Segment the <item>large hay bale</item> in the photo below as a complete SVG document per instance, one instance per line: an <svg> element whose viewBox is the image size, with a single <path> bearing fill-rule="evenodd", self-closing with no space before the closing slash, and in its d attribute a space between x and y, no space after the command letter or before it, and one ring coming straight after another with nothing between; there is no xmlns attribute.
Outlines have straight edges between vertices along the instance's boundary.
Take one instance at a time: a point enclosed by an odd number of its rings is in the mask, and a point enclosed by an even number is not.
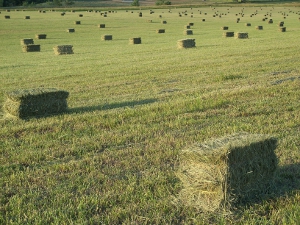
<svg viewBox="0 0 300 225"><path fill-rule="evenodd" d="M4 18L6 19L10 19L10 16L9 15L5 15Z"/></svg>
<svg viewBox="0 0 300 225"><path fill-rule="evenodd" d="M30 16L25 16L24 19L30 19Z"/></svg>
<svg viewBox="0 0 300 225"><path fill-rule="evenodd" d="M263 26L256 26L256 29L259 30L263 30Z"/></svg>
<svg viewBox="0 0 300 225"><path fill-rule="evenodd" d="M79 17L83 17L83 14L79 14Z"/></svg>
<svg viewBox="0 0 300 225"><path fill-rule="evenodd" d="M55 46L53 49L55 54L58 55L70 54L74 54L73 49L73 45L57 45L59 46Z"/></svg>
<svg viewBox="0 0 300 225"><path fill-rule="evenodd" d="M161 21L162 24L167 24L167 21L163 20L165 21Z"/></svg>
<svg viewBox="0 0 300 225"><path fill-rule="evenodd" d="M165 29L159 29L155 32L158 33L165 33Z"/></svg>
<svg viewBox="0 0 300 225"><path fill-rule="evenodd" d="M129 44L141 44L141 38L139 37L135 38L130 38L129 40Z"/></svg>
<svg viewBox="0 0 300 225"><path fill-rule="evenodd" d="M245 26L251 26L251 23L246 23Z"/></svg>
<svg viewBox="0 0 300 225"><path fill-rule="evenodd" d="M48 35L44 34L37 34L36 33L35 38L40 39L46 39L46 36Z"/></svg>
<svg viewBox="0 0 300 225"><path fill-rule="evenodd" d="M178 40L177 43L177 47L180 48L191 48L196 47L195 39L180 39L182 40Z"/></svg>
<svg viewBox="0 0 300 225"><path fill-rule="evenodd" d="M98 27L101 28L105 28L105 24L99 24Z"/></svg>
<svg viewBox="0 0 300 225"><path fill-rule="evenodd" d="M75 29L74 28L70 28L66 30L68 31L67 32L71 33L75 32Z"/></svg>
<svg viewBox="0 0 300 225"><path fill-rule="evenodd" d="M106 34L102 36L101 39L107 41L108 40L112 40L112 35L111 35Z"/></svg>
<svg viewBox="0 0 300 225"><path fill-rule="evenodd" d="M257 194L262 192L270 184L277 166L278 161L274 151L277 146L277 140L267 135L240 133L199 144L195 144L181 151L179 156L180 164L179 169L177 174L183 184L183 188L179 193L178 198L182 203L196 208L201 211L227 211L236 204L253 200Z"/></svg>
<svg viewBox="0 0 300 225"><path fill-rule="evenodd" d="M280 27L279 30L281 32L286 32L286 27Z"/></svg>
<svg viewBox="0 0 300 225"><path fill-rule="evenodd" d="M223 32L223 37L234 37L234 32L230 32L232 31L228 32Z"/></svg>
<svg viewBox="0 0 300 225"><path fill-rule="evenodd" d="M32 38L24 38L26 39L21 39L21 45L27 45L34 44L34 42Z"/></svg>
<svg viewBox="0 0 300 225"><path fill-rule="evenodd" d="M185 30L184 33L186 35L193 35L193 30Z"/></svg>
<svg viewBox="0 0 300 225"><path fill-rule="evenodd" d="M247 39L248 37L248 33L242 32L239 32L235 33L235 38L240 39Z"/></svg>
<svg viewBox="0 0 300 225"><path fill-rule="evenodd" d="M273 20L271 19L269 19L268 23L271 24L273 23Z"/></svg>
<svg viewBox="0 0 300 225"><path fill-rule="evenodd" d="M224 26L220 28L223 30L228 30L230 28L228 26Z"/></svg>
<svg viewBox="0 0 300 225"><path fill-rule="evenodd" d="M69 94L68 92L60 90L53 88L36 88L38 89L21 90L17 90L7 93L6 92L7 99L3 107L5 112L10 116L21 118L31 117L36 116L45 116L51 114L64 112L67 108L67 98Z"/></svg>
<svg viewBox="0 0 300 225"><path fill-rule="evenodd" d="M76 25L80 25L81 23L81 21L74 21L75 26Z"/></svg>
<svg viewBox="0 0 300 225"><path fill-rule="evenodd" d="M284 21L280 21L282 22L279 22L278 26L283 27L284 25Z"/></svg>
<svg viewBox="0 0 300 225"><path fill-rule="evenodd" d="M23 45L22 48L23 52L40 52L40 45L32 44L26 44L28 45Z"/></svg>

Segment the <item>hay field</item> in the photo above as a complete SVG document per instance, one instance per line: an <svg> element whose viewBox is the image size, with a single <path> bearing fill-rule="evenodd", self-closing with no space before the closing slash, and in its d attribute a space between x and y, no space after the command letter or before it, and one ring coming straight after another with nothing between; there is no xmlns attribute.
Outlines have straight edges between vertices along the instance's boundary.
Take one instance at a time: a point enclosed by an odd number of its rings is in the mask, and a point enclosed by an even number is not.
<svg viewBox="0 0 300 225"><path fill-rule="evenodd" d="M116 10L105 17L100 14L105 12L67 11L63 17L60 11L41 13L37 11L0 11L0 79L0 102L2 106L6 100L4 93L12 90L45 87L69 91L68 113L39 118L20 120L6 118L1 110L0 131L0 224L300 224L300 152L300 111L299 36L300 32L299 7L250 6L245 8L235 7L180 8L154 9L154 14L145 9L139 18L139 10ZM263 197L238 206L232 215L202 213L190 207L180 204L175 200L183 186L175 174L178 168L178 155L180 151L193 143L229 135L237 132L273 135L279 140L276 154L279 160L274 187L270 190L262 190ZM40 52L23 52L19 40L33 37L35 43L41 46ZM228 31L248 33L248 39L238 39L223 36L222 26L229 26ZM73 45L74 54L55 55L52 48L59 45ZM177 49L177 41L186 38L195 38L196 48ZM143 44L135 45L129 44L129 38L141 37ZM192 22L193 35L184 35L184 27ZM279 21L284 21L286 32L278 32ZM100 38L107 34L112 35L114 40L104 41ZM35 39L35 34L47 34L47 39ZM273 18L274 23L270 24L262 18ZM165 33L156 33L156 29L165 29ZM76 32L68 33L69 28L74 28ZM105 28L99 28L98 24L105 24ZM5 19L4 15L10 15L10 19ZM74 25L79 19L82 24ZM255 29L261 25L263 30Z"/></svg>

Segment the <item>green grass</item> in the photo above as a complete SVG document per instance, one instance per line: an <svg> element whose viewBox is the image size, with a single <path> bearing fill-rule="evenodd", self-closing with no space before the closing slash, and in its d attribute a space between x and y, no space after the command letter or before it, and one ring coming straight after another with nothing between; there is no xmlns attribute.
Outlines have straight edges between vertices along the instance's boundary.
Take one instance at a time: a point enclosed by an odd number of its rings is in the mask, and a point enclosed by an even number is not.
<svg viewBox="0 0 300 225"><path fill-rule="evenodd" d="M5 102L4 91L41 87L55 87L69 92L69 111L61 115L23 120L0 119L0 224L252 224L299 224L300 147L299 58L298 38L300 34L298 8L276 7L245 7L240 23L236 23L236 13L241 13L242 7L232 7L172 9L172 14L166 9L155 9L154 15L143 9L143 17L138 17L139 10L117 10L105 18L94 12L81 12L83 17L79 18L77 13L68 12L62 17L59 12L15 11L1 13L0 22L1 55L0 74L0 105ZM276 173L275 186L261 201L242 205L230 216L202 213L180 204L174 204L177 193L181 190L182 185L175 175L178 165L178 152L187 145L240 131L268 134L278 137L279 143L276 153L279 159L279 168ZM33 38L40 33L48 34L46 40L33 40L41 46L41 52L23 54L19 39ZM249 39L222 38L221 26L229 26L229 31L249 32ZM71 44L74 48L74 55L54 55L53 46ZM196 38L196 49L177 49L177 39ZM183 35L184 26L194 21L192 37ZM131 37L141 37L142 45L128 45ZM284 20L288 32L282 33L278 31L278 22ZM266 13L272 13L274 24L261 21ZM113 41L101 41L102 34L113 34ZM226 13L231 12L221 18L212 16L214 12ZM179 17L178 12L188 11L188 16ZM157 34L156 29L166 29L166 34ZM263 31L254 30L256 25L263 25ZM67 28L75 28L75 33L66 33ZM101 29L96 26L104 22L107 28ZM289 14L285 20L280 12L285 12ZM259 15L249 17L256 9ZM74 25L75 20L80 20L82 25ZM7 13L12 19L3 19ZM244 23L251 23L252 27L246 27ZM31 19L25 20L24 15L29 15ZM166 20L168 24L162 24L160 20Z"/></svg>

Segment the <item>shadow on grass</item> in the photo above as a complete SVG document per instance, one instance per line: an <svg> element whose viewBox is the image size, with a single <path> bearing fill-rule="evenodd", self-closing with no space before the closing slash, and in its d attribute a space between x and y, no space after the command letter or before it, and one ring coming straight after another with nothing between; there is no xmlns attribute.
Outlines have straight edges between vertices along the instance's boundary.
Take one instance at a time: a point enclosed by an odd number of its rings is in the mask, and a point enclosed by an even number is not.
<svg viewBox="0 0 300 225"><path fill-rule="evenodd" d="M94 106L81 107L69 108L67 112L67 114L78 113L90 112L106 110L114 109L118 108L133 107L140 105L150 104L155 102L158 100L156 99L142 99L144 100L132 101L120 102L109 104L100 105Z"/></svg>

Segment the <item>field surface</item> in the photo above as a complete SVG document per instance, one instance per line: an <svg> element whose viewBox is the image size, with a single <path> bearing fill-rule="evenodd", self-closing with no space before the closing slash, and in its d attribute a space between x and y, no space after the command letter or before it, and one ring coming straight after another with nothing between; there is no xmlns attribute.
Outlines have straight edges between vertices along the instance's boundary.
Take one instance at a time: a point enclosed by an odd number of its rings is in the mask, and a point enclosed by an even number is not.
<svg viewBox="0 0 300 225"><path fill-rule="evenodd" d="M300 34L299 7L249 6L239 7L217 7L154 9L153 15L148 9L135 10L91 11L67 11L63 17L60 11L0 11L0 105L4 104L6 97L4 93L12 90L42 87L52 87L69 91L68 112L63 114L22 120L8 118L2 109L0 113L0 224L300 224L300 135L300 79L299 68ZM229 215L202 213L175 200L183 185L175 175L179 165L178 156L180 150L194 143L220 137L237 132L272 135L278 139L277 155L279 163L275 176L274 188L265 193L262 199L240 205ZM22 52L20 39L33 38L35 43L41 46L40 52ZM224 38L222 26L228 26L230 32L248 32L249 39ZM57 45L73 45L74 55L55 55L53 49ZM186 38L195 38L196 48L177 49L177 41ZM192 23L193 35L184 35L185 25ZM136 45L129 44L129 38L140 37L143 43ZM108 34L114 36L112 41L102 41L102 36ZM283 21L287 32L279 32L279 21ZM47 34L47 39L36 39L35 34ZM75 28L75 33L67 33L68 28ZM165 33L157 33L157 29L165 29ZM81 25L75 25L73 21L81 21ZM106 24L105 28L99 28L98 24ZM263 26L263 30L257 30L255 26ZM100 14L107 12L107 18ZM274 22L268 24L270 17Z"/></svg>

